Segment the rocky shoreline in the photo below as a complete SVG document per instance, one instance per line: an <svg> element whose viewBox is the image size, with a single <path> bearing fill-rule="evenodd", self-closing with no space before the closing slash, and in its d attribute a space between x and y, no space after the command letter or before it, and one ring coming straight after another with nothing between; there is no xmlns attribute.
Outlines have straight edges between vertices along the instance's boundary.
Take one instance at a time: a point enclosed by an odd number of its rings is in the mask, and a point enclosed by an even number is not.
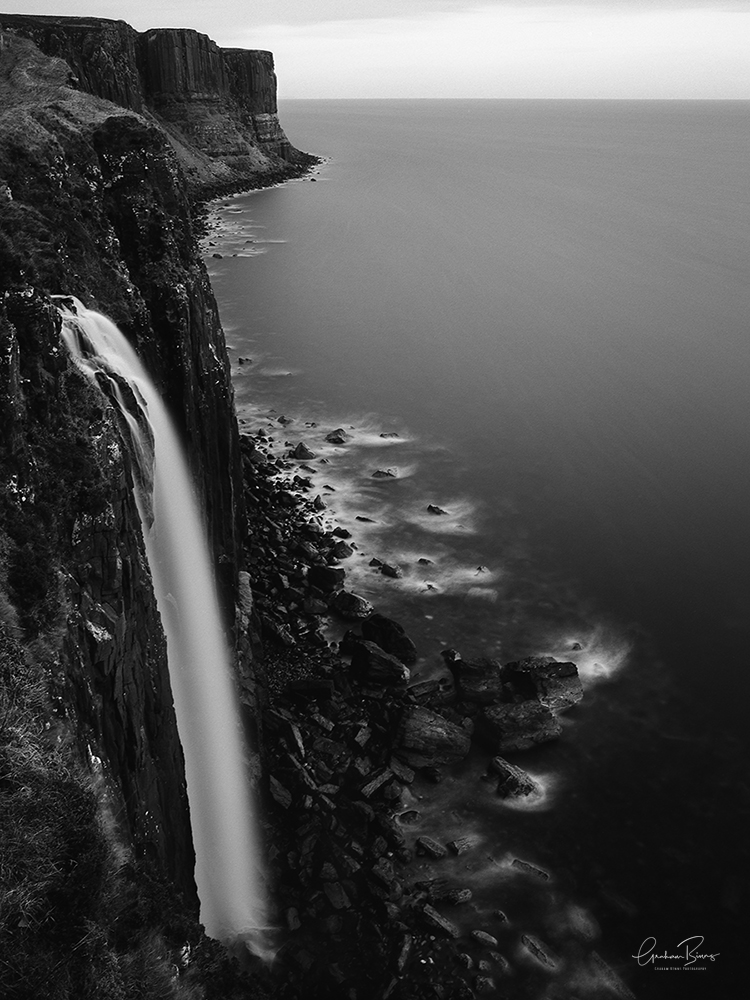
<svg viewBox="0 0 750 1000"><path fill-rule="evenodd" d="M306 450L298 447L279 456L265 431L240 436L248 529L246 560L255 631L261 636L267 689L263 698L264 809L271 877L282 929L275 967L283 976L282 996L367 998L532 997L559 965L550 945L517 930L502 911L494 911L490 927L471 906L472 888L450 873L450 858L469 857L476 846L471 836L444 840L418 834L412 827L419 814L410 804L442 781L444 773L476 749L487 755L486 779L504 800L539 794L535 779L506 757L560 736L559 714L580 700L583 692L575 665L544 657L503 664L491 659L464 660L456 650L444 650L442 665L425 679L410 672L420 652L401 626L346 589L346 561L357 547L349 534L325 517L325 503L305 474ZM519 857L513 867L544 882L549 874ZM324 629L331 622L346 630L340 642L331 642Z"/></svg>

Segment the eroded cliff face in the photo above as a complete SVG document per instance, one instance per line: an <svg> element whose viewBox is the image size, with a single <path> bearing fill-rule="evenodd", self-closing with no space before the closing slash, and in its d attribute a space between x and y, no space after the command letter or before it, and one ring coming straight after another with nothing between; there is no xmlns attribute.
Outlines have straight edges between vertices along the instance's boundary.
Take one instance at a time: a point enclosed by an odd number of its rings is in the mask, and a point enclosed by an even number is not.
<svg viewBox="0 0 750 1000"><path fill-rule="evenodd" d="M45 54L63 59L70 68L70 85L135 111L155 121L170 137L192 192L201 196L276 181L308 165L313 159L291 146L279 123L276 101L276 80L271 52L221 48L207 36L189 29L153 29L140 34L124 22L95 18L33 17L22 15L0 15L0 28L32 40Z"/></svg>
<svg viewBox="0 0 750 1000"><path fill-rule="evenodd" d="M247 608L235 619L244 524L238 439L226 350L214 299L193 235L188 188L177 151L154 119L82 91L70 77L85 70L100 89L117 85L135 108L142 93L141 76L123 77L117 66L131 65L132 29L110 21L98 51L78 44L79 37L45 27L47 41L61 38L81 54L82 64L45 56L29 39L0 31L0 487L0 613L8 627L21 628L48 672L59 707L76 729L81 746L102 759L120 803L122 827L139 854L153 857L196 907L192 847L181 750L172 706L165 642L153 594L132 489L133 471L117 416L106 397L75 368L60 341L61 320L51 296L71 294L112 317L135 346L162 393L182 435L203 503L229 631L242 654L241 673L249 680L244 697L252 709L254 680L247 634L238 639L237 619L246 630ZM109 62L100 55L111 32L114 40ZM111 75L91 69L113 67Z"/></svg>

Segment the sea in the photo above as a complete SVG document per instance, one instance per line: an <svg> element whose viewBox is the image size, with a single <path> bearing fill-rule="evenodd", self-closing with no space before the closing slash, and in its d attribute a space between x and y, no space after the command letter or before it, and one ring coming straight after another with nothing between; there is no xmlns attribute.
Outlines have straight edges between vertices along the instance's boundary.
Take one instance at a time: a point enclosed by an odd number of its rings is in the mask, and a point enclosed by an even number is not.
<svg viewBox="0 0 750 1000"><path fill-rule="evenodd" d="M508 806L481 779L488 755L478 752L437 786L412 792L423 832L476 836L479 860L452 862L474 893L472 919L496 935L511 961L508 996L677 998L743 995L750 796L747 778L750 678L750 103L738 101L310 100L282 102L279 114L291 143L323 159L305 179L215 202L205 252L229 345L240 428L266 434L281 456L302 440L315 455L304 472L326 505L322 518L350 529L358 550L347 562L347 586L405 625L421 651L415 673L425 678L441 671L441 649L506 661L542 654L577 663L585 698L565 715L562 739L511 758L536 778L541 792L525 806ZM324 437L340 427L348 438L338 446ZM548 965L528 942L542 943Z"/></svg>

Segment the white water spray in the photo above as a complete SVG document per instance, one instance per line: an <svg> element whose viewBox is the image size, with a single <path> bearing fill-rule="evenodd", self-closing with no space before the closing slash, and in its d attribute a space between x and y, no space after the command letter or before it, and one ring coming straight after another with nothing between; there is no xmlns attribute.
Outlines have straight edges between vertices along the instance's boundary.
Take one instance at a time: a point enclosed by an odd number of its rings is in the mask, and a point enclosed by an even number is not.
<svg viewBox="0 0 750 1000"><path fill-rule="evenodd" d="M106 377L131 433L133 458L140 470L136 495L157 601L167 639L169 668L180 737L183 745L196 860L196 881L201 902L201 918L209 935L226 942L242 941L256 954L268 957L266 905L254 825L246 756L229 652L225 639L205 532L182 448L162 400L132 347L115 324L99 313L85 309L77 299L64 298L61 307L64 340L78 364L91 378ZM141 413L131 412L120 384L129 384ZM148 487L153 453L153 498L148 495Z"/></svg>

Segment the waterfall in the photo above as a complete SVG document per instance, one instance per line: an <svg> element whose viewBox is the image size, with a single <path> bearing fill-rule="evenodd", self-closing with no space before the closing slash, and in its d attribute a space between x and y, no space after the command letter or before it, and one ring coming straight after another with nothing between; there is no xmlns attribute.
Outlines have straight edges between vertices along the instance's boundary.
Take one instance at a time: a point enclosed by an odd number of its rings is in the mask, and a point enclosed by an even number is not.
<svg viewBox="0 0 750 1000"><path fill-rule="evenodd" d="M196 861L195 875L201 906L201 919L209 935L226 942L243 941L254 953L268 958L266 906L244 745L230 654L223 632L217 594L205 532L183 450L160 396L129 342L113 322L74 299L60 297L64 340L80 368L94 380L106 379L113 402L119 407L131 433L136 500L142 521L146 550L167 642L169 670L180 737L183 746ZM153 496L148 494L153 476Z"/></svg>

